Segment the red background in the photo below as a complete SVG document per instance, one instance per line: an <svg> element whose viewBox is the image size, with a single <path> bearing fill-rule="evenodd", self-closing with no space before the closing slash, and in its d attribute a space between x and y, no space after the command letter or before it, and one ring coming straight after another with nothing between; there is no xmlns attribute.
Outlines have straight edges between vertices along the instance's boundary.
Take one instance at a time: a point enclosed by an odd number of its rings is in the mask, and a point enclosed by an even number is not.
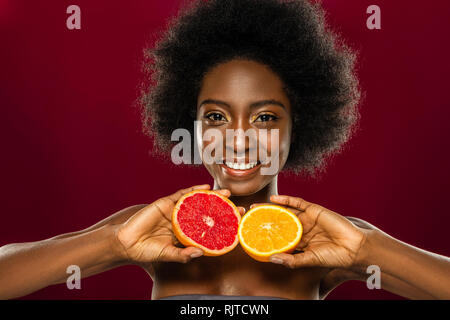
<svg viewBox="0 0 450 320"><path fill-rule="evenodd" d="M173 16L181 4L179 0L89 1L38 1L0 0L0 83L1 207L0 244L41 240L58 234L83 229L127 206L151 202L180 188L212 181L206 170L172 167L148 154L152 144L141 132L139 111L133 105L138 96L141 73L142 51L152 32L163 28L168 17ZM410 1L323 0L330 25L343 34L350 45L360 51L358 69L365 98L362 104L360 129L343 153L334 158L326 171L317 180L281 175L279 185L282 193L300 196L345 215L361 217L395 237L412 245L444 255L450 255L448 240L449 211L446 207L450 174L448 81L450 48L448 41L450 2L443 0L414 3ZM28 299L149 299L153 282L139 267L127 266L82 280L82 290L68 290L65 285L52 286L23 298ZM335 290L328 299L396 299L400 298L382 290L368 290L364 282L348 282ZM81 7L82 30L69 31L66 27L66 7L75 3ZM366 9L371 3L381 6L382 30L366 29Z"/></svg>

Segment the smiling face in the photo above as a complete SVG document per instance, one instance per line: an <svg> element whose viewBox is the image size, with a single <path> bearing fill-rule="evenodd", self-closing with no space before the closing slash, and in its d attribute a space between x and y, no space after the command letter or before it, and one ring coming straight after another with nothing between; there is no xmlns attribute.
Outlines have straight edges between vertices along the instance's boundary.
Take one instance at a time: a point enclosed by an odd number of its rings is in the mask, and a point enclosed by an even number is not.
<svg viewBox="0 0 450 320"><path fill-rule="evenodd" d="M285 92L281 79L265 65L253 61L236 59L216 66L205 75L197 100L197 120L201 122L201 130L195 134L204 136L207 129L214 129L221 133L220 138L204 139L197 137L199 147L202 151L206 148L219 151L210 154L223 159L223 164L204 161L205 166L219 187L229 189L232 195L248 195L256 193L274 180L283 167L287 159L291 140L292 119L290 102ZM228 128L238 133L233 139L226 139ZM267 139L259 138L266 135L263 129L267 129ZM255 133L255 135L238 134L243 132ZM276 130L279 138L274 142ZM274 172L267 168L277 168ZM269 170L270 174L261 174ZM266 158L262 154L266 154L270 157Z"/></svg>

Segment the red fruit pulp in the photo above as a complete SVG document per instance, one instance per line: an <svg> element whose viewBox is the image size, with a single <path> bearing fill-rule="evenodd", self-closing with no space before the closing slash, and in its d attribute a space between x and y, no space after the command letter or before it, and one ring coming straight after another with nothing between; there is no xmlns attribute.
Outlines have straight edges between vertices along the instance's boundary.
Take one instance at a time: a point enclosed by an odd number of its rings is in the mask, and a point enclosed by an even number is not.
<svg viewBox="0 0 450 320"><path fill-rule="evenodd" d="M225 201L216 195L211 194L197 193L185 199L180 207L177 216L177 220L183 233L197 243L211 250L220 250L233 244L237 236L238 224L238 219L233 208Z"/></svg>

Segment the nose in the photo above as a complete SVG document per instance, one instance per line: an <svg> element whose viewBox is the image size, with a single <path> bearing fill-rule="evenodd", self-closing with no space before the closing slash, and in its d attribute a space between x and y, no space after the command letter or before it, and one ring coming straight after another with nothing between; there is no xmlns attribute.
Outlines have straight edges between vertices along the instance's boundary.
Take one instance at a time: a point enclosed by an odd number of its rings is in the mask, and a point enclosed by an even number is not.
<svg viewBox="0 0 450 320"><path fill-rule="evenodd" d="M238 117L231 127L226 130L225 145L227 154L235 154L239 156L245 156L245 154L249 153L250 149L256 148L257 137L257 133L255 129L251 127L250 123L248 119L244 117Z"/></svg>

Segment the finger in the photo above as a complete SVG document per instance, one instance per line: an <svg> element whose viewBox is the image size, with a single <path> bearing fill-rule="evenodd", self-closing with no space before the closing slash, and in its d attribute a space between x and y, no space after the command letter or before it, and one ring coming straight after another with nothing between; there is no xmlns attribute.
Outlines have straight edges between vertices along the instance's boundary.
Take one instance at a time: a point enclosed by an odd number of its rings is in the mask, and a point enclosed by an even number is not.
<svg viewBox="0 0 450 320"><path fill-rule="evenodd" d="M228 197L232 194L231 193L228 189L221 189L219 190L214 190L214 192L216 192L226 197Z"/></svg>
<svg viewBox="0 0 450 320"><path fill-rule="evenodd" d="M203 251L200 249L195 247L191 247L181 248L173 246L168 246L163 249L157 261L168 262L173 262L186 263L195 258L197 258L203 255Z"/></svg>
<svg viewBox="0 0 450 320"><path fill-rule="evenodd" d="M310 251L305 251L300 253L294 254L287 254L285 253L275 254L270 257L270 261L276 264L280 264L292 269L301 267L305 267L322 266L316 255L315 255Z"/></svg>
<svg viewBox="0 0 450 320"><path fill-rule="evenodd" d="M270 205L270 203L255 203L251 205L250 208L253 208L259 206L266 205Z"/></svg>
<svg viewBox="0 0 450 320"><path fill-rule="evenodd" d="M246 211L244 207L238 206L240 207L237 207L242 217L244 215Z"/></svg>
<svg viewBox="0 0 450 320"><path fill-rule="evenodd" d="M142 235L146 233L153 227L158 223L162 223L164 226L164 223L169 224L171 220L170 214L168 212L167 208L173 206L171 200L167 198L162 198L143 208L138 211L127 220L124 224L124 232L129 235L138 235ZM161 217L166 218L161 220ZM132 239L136 238L133 236Z"/></svg>
<svg viewBox="0 0 450 320"><path fill-rule="evenodd" d="M305 200L301 198L288 196L286 195L273 195L269 198L272 202L291 207L304 211L310 206L313 204Z"/></svg>
<svg viewBox="0 0 450 320"><path fill-rule="evenodd" d="M176 202L184 195L195 190L209 190L210 188L211 187L207 184L203 184L205 185L198 185L194 186L184 189L180 190L173 194L168 196L168 198L172 200L174 203Z"/></svg>

